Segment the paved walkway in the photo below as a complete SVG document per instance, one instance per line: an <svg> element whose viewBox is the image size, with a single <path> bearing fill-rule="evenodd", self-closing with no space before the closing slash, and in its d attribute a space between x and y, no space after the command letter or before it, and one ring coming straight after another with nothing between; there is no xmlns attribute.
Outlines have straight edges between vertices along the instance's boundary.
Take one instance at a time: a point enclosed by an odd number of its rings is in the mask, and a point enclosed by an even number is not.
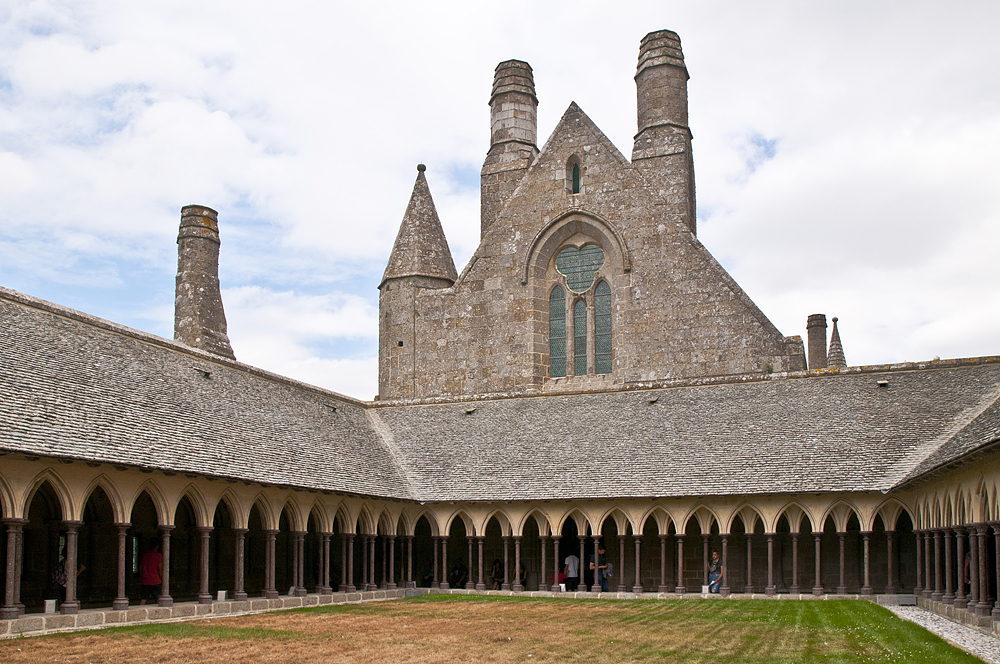
<svg viewBox="0 0 1000 664"><path fill-rule="evenodd" d="M1000 640L977 629L955 622L950 619L923 608L915 606L887 606L888 609L903 619L911 621L938 635L947 641L980 658L986 662L1000 664Z"/></svg>

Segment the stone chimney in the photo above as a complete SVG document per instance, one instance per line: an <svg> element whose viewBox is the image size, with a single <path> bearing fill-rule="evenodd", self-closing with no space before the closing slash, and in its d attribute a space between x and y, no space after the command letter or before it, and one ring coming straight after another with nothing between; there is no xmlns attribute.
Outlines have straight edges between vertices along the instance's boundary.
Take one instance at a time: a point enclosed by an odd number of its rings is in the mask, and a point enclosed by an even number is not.
<svg viewBox="0 0 1000 664"><path fill-rule="evenodd" d="M827 326L826 318L825 314L814 314L808 316L807 321L808 356L808 370L814 370L827 368L827 338L826 334Z"/></svg>
<svg viewBox="0 0 1000 664"><path fill-rule="evenodd" d="M832 368L848 367L846 361L837 325L838 321L837 317L832 317L833 327L830 338L829 351L827 357L827 367Z"/></svg>
<svg viewBox="0 0 1000 664"><path fill-rule="evenodd" d="M235 359L227 334L227 325L220 290L218 274L220 239L216 211L205 206L191 205L182 208L178 240L178 268L176 279L174 339L186 345L231 359Z"/></svg>
<svg viewBox="0 0 1000 664"><path fill-rule="evenodd" d="M517 60L509 60L499 64L496 69L490 102L491 112L491 146L481 172L481 237L485 237L489 227L500 213L505 203L538 154L537 141L537 104L532 69L528 63Z"/></svg>

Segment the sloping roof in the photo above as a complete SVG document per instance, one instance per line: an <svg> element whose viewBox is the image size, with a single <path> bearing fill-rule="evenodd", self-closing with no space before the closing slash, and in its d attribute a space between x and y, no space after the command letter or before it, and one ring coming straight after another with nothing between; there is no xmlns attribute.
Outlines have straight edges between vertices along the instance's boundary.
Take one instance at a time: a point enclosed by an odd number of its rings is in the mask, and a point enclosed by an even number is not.
<svg viewBox="0 0 1000 664"><path fill-rule="evenodd" d="M402 498L411 497L407 484L360 402L291 381L172 342L0 289L0 444L0 450L61 457L315 489Z"/></svg>
<svg viewBox="0 0 1000 664"><path fill-rule="evenodd" d="M806 372L780 377L725 377L677 382L675 386L597 393L409 404L365 403L0 288L0 450L219 477L299 488L422 501L488 501L888 490L1000 440L1000 358Z"/></svg>
<svg viewBox="0 0 1000 664"><path fill-rule="evenodd" d="M419 276L446 279L453 283L457 278L456 268L424 175L425 167L421 164L407 208L402 221L380 286L390 279L411 276Z"/></svg>

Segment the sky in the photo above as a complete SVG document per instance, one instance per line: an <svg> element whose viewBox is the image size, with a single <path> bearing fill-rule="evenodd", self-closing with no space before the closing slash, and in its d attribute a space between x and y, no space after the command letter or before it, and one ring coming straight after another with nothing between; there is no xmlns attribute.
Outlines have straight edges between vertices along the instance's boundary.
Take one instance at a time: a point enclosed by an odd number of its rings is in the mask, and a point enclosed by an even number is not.
<svg viewBox="0 0 1000 664"><path fill-rule="evenodd" d="M243 362L362 399L377 393L378 285L421 162L460 273L479 242L479 171L489 146L489 96L496 63L517 57L535 70L540 148L571 101L576 101L627 157L636 131L634 74L640 39L651 30L672 29L680 35L687 65L698 202L698 237L784 335L803 335L808 314L836 315L849 365L1000 354L1000 164L1000 2L519 2L283 2L226 1L62 2L8 0L0 5L0 285L168 338L172 337L176 239L181 206L198 203L219 210L222 292L233 350Z"/></svg>

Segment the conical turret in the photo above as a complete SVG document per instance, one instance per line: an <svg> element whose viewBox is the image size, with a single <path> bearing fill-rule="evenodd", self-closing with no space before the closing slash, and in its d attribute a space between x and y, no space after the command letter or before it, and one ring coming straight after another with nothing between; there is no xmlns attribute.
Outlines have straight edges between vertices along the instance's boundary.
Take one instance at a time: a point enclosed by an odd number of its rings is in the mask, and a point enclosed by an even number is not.
<svg viewBox="0 0 1000 664"><path fill-rule="evenodd" d="M423 277L446 281L439 285L423 284L424 287L449 288L457 278L456 269L424 175L426 167L422 163L417 167L418 175L379 289L392 279L407 277Z"/></svg>
<svg viewBox="0 0 1000 664"><path fill-rule="evenodd" d="M846 367L847 365L837 325L838 320L837 316L832 318L833 328L831 335L827 362L827 366L831 368Z"/></svg>

